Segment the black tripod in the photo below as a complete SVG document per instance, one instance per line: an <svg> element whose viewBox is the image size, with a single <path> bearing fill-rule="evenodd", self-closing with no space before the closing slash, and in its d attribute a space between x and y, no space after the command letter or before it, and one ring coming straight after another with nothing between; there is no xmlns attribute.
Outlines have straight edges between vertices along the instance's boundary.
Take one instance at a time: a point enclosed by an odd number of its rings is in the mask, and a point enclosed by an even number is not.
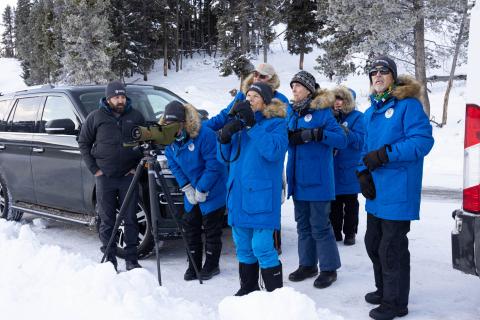
<svg viewBox="0 0 480 320"><path fill-rule="evenodd" d="M168 186L162 172L159 164L156 159L157 154L156 150L151 143L145 143L139 146L143 151L144 156L140 161L136 168L135 174L129 187L119 212L110 238L101 261L101 264L105 262L116 234L120 225L124 219L126 209L135 188L141 176L143 168L147 163L148 173L148 183L150 203L150 211L153 233L157 266L157 272L158 282L161 287L162 284L159 251L158 218L160 213L157 188L158 184L164 192L167 201L167 205L171 215L180 231L184 244L187 250L188 258L194 268L195 273L201 285L203 283L200 277L198 268L194 262L184 231L175 214L174 201L169 191Z"/></svg>

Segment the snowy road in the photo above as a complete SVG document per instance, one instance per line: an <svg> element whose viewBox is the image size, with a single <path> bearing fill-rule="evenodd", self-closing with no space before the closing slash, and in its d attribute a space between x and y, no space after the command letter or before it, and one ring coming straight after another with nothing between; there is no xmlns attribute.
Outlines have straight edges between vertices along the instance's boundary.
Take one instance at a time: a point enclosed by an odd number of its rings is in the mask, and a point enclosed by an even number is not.
<svg viewBox="0 0 480 320"><path fill-rule="evenodd" d="M422 221L412 223L410 235L410 246L412 271L409 319L446 319L465 320L480 319L480 307L478 301L480 294L480 279L453 270L451 266L450 241L450 233L453 223L451 212L460 206L460 202L447 200L441 195L437 199L425 198L422 205ZM292 202L288 201L283 207L282 228L283 253L281 257L284 267L285 286L289 286L313 299L317 308L328 309L334 314L340 315L346 319L368 319L368 311L372 308L363 299L364 294L373 289L373 276L370 263L365 251L362 239L365 229L365 213L361 213L357 244L352 247L346 247L339 243L342 265L337 282L330 288L323 290L315 289L312 285L313 280L300 283L289 283L286 275L297 267L296 236ZM225 297L233 294L238 288L237 264L232 243L230 230L225 228L224 241L224 248L221 259L221 274L202 285L195 281L187 282L183 281L183 273L187 265L183 245L180 240L166 242L161 251L161 263L163 283L172 295L196 302L215 310ZM98 251L99 241L94 231L78 226L38 219L27 215L23 221L31 225L32 229L41 243L57 245L71 253L78 253L94 261L99 261L101 257ZM152 256L140 262L151 273L151 281L156 282L155 258ZM333 315L321 319L339 319ZM122 263L119 268L124 268Z"/></svg>

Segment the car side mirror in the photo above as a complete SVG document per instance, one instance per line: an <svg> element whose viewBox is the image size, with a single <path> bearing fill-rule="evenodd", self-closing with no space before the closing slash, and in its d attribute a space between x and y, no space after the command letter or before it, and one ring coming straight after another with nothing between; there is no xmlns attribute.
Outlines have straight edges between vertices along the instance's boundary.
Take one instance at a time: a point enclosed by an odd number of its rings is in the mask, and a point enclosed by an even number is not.
<svg viewBox="0 0 480 320"><path fill-rule="evenodd" d="M70 119L66 118L64 119L57 119L51 120L46 122L45 127L45 131L50 134L67 134L72 135L76 133L75 130L75 123Z"/></svg>

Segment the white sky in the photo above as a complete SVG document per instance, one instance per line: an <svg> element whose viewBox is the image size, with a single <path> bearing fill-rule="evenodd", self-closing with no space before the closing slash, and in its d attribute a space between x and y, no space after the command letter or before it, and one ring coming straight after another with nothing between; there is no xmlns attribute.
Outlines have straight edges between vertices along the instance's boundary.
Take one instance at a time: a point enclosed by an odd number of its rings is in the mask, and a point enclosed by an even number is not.
<svg viewBox="0 0 480 320"><path fill-rule="evenodd" d="M14 7L16 6L17 1L15 0L0 0L0 34L3 33L4 28L3 25L3 20L1 20L1 16L2 16L6 6L9 5L13 8Z"/></svg>

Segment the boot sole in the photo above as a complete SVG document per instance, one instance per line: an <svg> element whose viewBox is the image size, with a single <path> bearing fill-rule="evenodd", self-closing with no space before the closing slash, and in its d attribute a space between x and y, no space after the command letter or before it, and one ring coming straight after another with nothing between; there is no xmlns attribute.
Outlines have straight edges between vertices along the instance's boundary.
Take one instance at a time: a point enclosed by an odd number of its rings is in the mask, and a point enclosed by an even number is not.
<svg viewBox="0 0 480 320"><path fill-rule="evenodd" d="M204 275L200 274L201 281L202 280L209 280L214 276L219 274L221 270L217 269L215 270L211 273L207 275Z"/></svg>

